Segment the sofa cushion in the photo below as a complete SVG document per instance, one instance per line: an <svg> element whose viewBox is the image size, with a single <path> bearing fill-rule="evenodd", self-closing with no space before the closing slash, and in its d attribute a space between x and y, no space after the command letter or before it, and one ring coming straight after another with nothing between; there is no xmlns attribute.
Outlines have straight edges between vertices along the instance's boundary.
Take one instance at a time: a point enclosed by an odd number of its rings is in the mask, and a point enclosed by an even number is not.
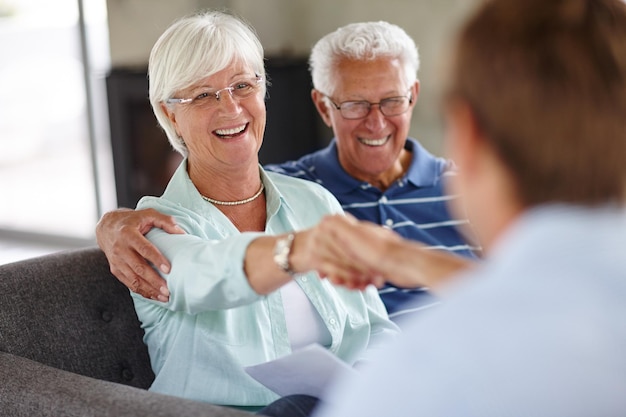
<svg viewBox="0 0 626 417"><path fill-rule="evenodd" d="M231 408L216 406L196 401L168 396L105 381L98 380L52 368L20 357L0 352L0 416L5 417L91 417L179 417L183 416L206 417L251 417L255 415Z"/></svg>
<svg viewBox="0 0 626 417"><path fill-rule="evenodd" d="M143 333L136 315L128 289L111 275L106 258L97 246L38 257L0 266L0 350L57 368L95 378L148 389L154 378L150 365L147 349L142 341Z"/></svg>

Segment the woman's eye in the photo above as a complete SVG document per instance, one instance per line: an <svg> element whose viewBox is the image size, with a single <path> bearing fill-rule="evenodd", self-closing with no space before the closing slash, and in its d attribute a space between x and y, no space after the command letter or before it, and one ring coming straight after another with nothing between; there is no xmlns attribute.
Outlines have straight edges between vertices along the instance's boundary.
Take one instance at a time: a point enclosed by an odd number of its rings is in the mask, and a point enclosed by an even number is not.
<svg viewBox="0 0 626 417"><path fill-rule="evenodd" d="M238 89L246 89L250 87L250 84L246 82L243 82L236 84L235 88Z"/></svg>
<svg viewBox="0 0 626 417"><path fill-rule="evenodd" d="M200 101L205 99L211 96L211 93L205 92L206 93L202 93L197 96L196 96L195 100L200 100Z"/></svg>

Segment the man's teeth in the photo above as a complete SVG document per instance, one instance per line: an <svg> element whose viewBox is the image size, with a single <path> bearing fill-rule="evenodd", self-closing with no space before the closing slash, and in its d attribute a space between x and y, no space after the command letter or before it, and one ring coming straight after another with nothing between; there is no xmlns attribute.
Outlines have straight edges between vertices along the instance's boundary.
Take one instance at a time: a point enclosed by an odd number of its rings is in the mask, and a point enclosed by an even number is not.
<svg viewBox="0 0 626 417"><path fill-rule="evenodd" d="M360 142L369 146L380 146L384 144L385 144L388 139L388 137L383 137L385 138L375 139L369 139L359 138Z"/></svg>
<svg viewBox="0 0 626 417"><path fill-rule="evenodd" d="M235 128L229 129L219 129L215 131L218 135L227 136L236 134L241 132L245 129L246 125L245 124L243 125Z"/></svg>

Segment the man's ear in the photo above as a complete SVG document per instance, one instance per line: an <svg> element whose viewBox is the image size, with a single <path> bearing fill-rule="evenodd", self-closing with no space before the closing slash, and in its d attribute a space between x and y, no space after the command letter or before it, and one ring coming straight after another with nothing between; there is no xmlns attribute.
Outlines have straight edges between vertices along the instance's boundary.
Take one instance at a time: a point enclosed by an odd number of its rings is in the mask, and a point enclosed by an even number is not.
<svg viewBox="0 0 626 417"><path fill-rule="evenodd" d="M319 91L315 89L311 89L311 97L316 108L321 117L324 122L328 127L332 128L332 124L330 116L330 112L331 110L328 105L324 95Z"/></svg>
<svg viewBox="0 0 626 417"><path fill-rule="evenodd" d="M411 88L412 94L412 99L411 108L413 108L416 104L418 100L419 96L420 88L420 83L417 79Z"/></svg>
<svg viewBox="0 0 626 417"><path fill-rule="evenodd" d="M464 174L470 175L472 169L476 169L476 163L480 164L480 155L486 144L483 132L479 124L474 111L468 103L460 99L450 100L445 107L446 133L446 137L445 144L447 156L454 161Z"/></svg>

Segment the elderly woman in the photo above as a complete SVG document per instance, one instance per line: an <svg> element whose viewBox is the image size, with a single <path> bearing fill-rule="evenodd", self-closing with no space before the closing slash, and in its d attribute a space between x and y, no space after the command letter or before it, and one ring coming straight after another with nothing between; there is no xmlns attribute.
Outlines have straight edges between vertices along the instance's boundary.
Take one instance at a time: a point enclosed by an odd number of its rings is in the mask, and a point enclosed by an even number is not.
<svg viewBox="0 0 626 417"><path fill-rule="evenodd" d="M240 19L222 12L209 12L181 19L167 29L154 46L149 59L150 101L156 116L172 145L184 158L161 197L143 197L137 208L152 208L173 216L186 234L170 234L155 228L146 235L171 261L171 270L165 276L170 293L168 302L146 299L133 293L136 310L143 327L156 378L151 389L162 393L231 406L262 407L277 399L277 395L247 375L243 367L273 360L311 343L319 343L350 365L365 358L370 349L398 330L388 319L383 305L373 287L358 291L337 287L310 270L323 270L325 256L315 245L320 233L316 225L324 215L341 213L340 205L329 192L314 183L264 171L259 164L257 155L263 140L266 112L263 98L266 90L263 49L253 30Z"/></svg>

